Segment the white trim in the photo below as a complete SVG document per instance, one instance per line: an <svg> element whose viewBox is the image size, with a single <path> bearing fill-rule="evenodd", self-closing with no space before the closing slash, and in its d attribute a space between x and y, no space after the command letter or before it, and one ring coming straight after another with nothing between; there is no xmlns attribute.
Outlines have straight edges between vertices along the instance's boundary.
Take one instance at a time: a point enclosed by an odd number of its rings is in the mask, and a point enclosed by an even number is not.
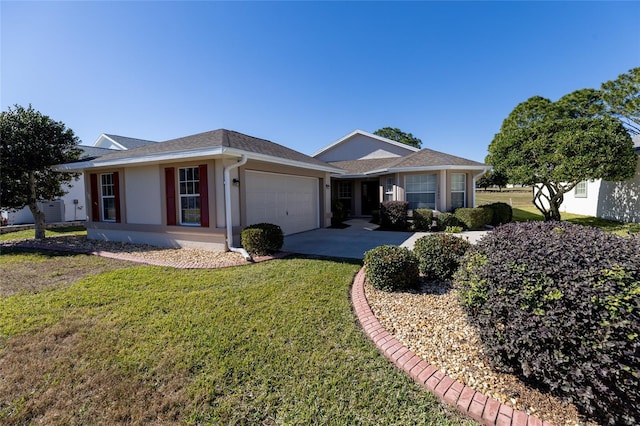
<svg viewBox="0 0 640 426"><path fill-rule="evenodd" d="M187 159L192 159L204 157L220 156L225 154L240 157L244 155L249 159L257 160L282 165L286 165L294 167L321 171L338 174L343 174L344 170L331 166L316 165L298 161L256 153L252 153L232 148L220 147L189 150L167 152L134 157L102 160L98 159L90 161L78 162L58 165L54 166L54 170L61 171L82 170L91 168L117 166L123 166L157 162L175 161Z"/></svg>
<svg viewBox="0 0 640 426"><path fill-rule="evenodd" d="M112 138L107 135L103 133L96 140L93 145L95 147L100 147L98 144L99 141L104 138L111 142L113 144L119 147L118 150L128 150L128 148L119 143Z"/></svg>
<svg viewBox="0 0 640 426"><path fill-rule="evenodd" d="M317 151L310 156L316 157L330 150L336 146L356 135L360 135L375 139L388 144L406 149L415 152L421 150L412 146L391 140L371 133L357 129L352 132L329 145Z"/></svg>

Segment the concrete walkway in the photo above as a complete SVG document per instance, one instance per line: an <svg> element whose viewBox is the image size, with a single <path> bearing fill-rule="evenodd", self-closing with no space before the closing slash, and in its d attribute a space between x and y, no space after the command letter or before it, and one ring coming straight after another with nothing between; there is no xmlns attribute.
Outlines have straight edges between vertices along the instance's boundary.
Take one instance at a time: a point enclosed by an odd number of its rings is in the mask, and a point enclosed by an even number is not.
<svg viewBox="0 0 640 426"><path fill-rule="evenodd" d="M344 223L350 226L344 229L322 228L293 235L285 236L282 251L302 254L345 258L362 259L365 252L378 246L387 244L412 248L417 239L431 233L425 232L412 232L378 231L378 225L370 223L365 219L350 219ZM487 231L470 231L452 235L467 239L473 244L485 235Z"/></svg>

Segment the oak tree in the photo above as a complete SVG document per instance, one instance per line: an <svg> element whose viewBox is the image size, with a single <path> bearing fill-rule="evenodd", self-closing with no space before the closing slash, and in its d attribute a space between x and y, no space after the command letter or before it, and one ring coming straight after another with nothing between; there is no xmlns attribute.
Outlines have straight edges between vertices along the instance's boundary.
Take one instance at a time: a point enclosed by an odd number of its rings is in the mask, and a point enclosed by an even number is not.
<svg viewBox="0 0 640 426"><path fill-rule="evenodd" d="M391 140L415 147L416 148L421 148L422 143L421 139L415 137L410 133L406 133L397 128L385 127L375 131L374 134Z"/></svg>
<svg viewBox="0 0 640 426"><path fill-rule="evenodd" d="M55 171L52 166L77 160L81 152L77 146L80 142L72 130L66 127L64 123L57 121L33 109L31 105L27 108L17 105L0 114L0 204L4 209L15 210L28 206L34 217L35 225L35 239L45 239L45 216L37 202L55 199L67 193L63 188L78 176L74 173Z"/></svg>

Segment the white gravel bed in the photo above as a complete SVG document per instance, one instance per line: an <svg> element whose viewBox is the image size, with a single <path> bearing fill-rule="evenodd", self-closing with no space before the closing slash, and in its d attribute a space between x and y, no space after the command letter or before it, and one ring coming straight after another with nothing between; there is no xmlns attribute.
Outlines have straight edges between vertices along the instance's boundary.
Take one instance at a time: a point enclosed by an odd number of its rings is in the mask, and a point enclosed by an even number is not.
<svg viewBox="0 0 640 426"><path fill-rule="evenodd" d="M498 372L491 367L483 352L481 341L474 327L469 324L457 298L456 290L445 284L423 284L419 292L386 292L377 290L365 283L365 294L374 314L383 326L409 349L435 366L455 380L459 381L484 394L512 407L552 423L557 426L597 425L580 417L575 407L547 394L529 388L513 375Z"/></svg>

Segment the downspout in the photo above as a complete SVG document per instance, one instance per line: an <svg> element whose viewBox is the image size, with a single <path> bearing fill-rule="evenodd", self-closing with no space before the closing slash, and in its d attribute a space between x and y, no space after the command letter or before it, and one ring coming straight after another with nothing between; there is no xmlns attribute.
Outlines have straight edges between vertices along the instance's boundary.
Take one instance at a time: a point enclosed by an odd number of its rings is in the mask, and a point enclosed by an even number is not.
<svg viewBox="0 0 640 426"><path fill-rule="evenodd" d="M248 161L247 157L243 154L238 162L224 168L223 171L225 207L226 237L228 251L240 253L247 261L252 261L251 257L245 249L233 247L232 213L231 200L231 188L232 182L230 178L230 171L243 165Z"/></svg>

